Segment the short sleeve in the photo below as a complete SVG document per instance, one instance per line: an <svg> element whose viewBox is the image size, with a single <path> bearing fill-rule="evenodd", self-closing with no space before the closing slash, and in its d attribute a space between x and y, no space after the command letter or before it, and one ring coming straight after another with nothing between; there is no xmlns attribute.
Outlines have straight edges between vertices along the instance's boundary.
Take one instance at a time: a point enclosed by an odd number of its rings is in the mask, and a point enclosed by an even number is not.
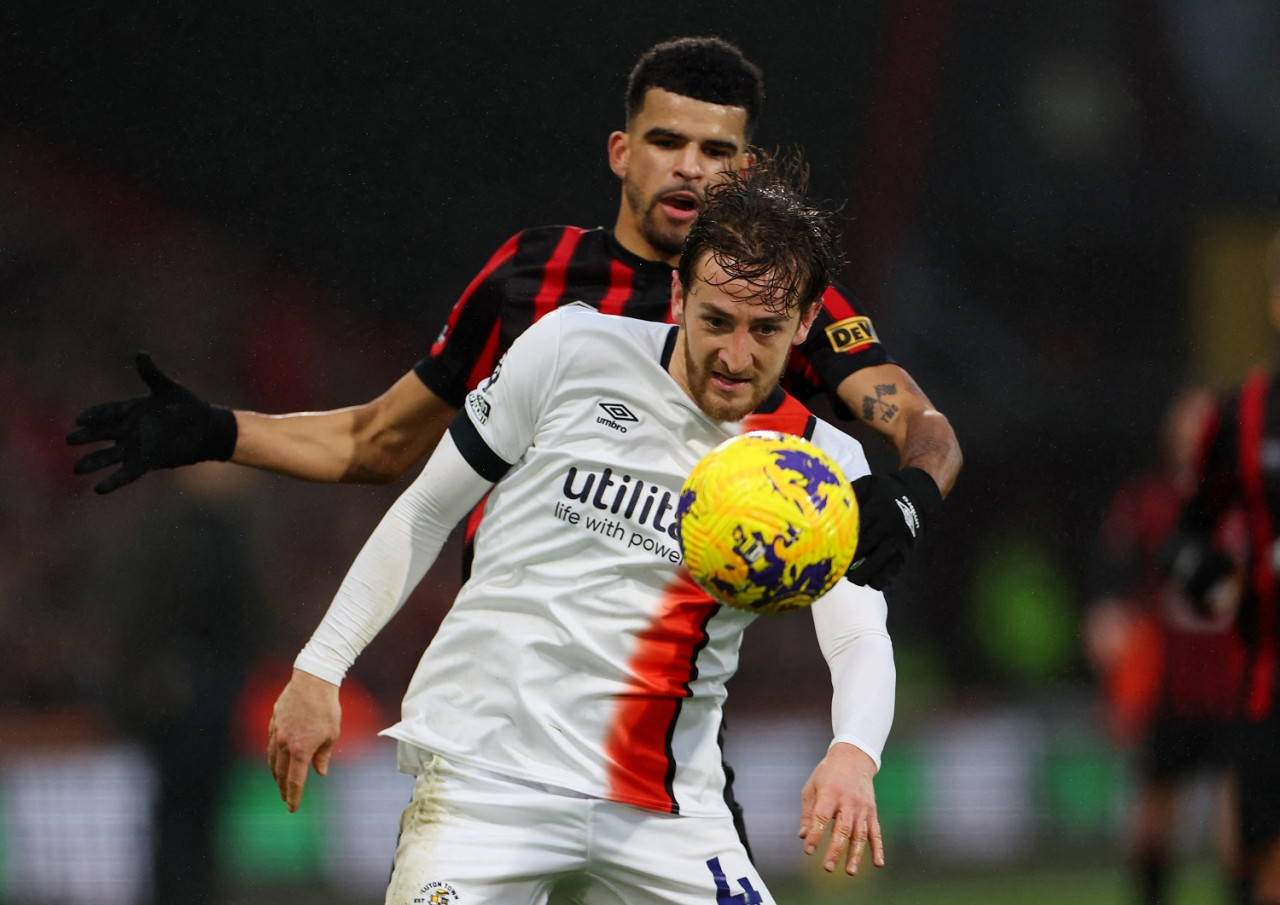
<svg viewBox="0 0 1280 905"><path fill-rule="evenodd" d="M499 361L491 374L466 396L463 411L474 429L475 435L497 456L511 465L521 458L532 443L545 408L553 394L560 354L562 319L558 311L539 320L521 335Z"/></svg>

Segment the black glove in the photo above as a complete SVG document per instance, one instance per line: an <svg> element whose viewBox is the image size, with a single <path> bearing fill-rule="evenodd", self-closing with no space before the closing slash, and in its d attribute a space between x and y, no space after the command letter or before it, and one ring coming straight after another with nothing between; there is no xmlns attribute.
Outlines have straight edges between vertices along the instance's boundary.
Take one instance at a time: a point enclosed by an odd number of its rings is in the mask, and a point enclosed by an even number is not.
<svg viewBox="0 0 1280 905"><path fill-rule="evenodd" d="M162 373L146 353L138 353L136 360L137 372L151 390L150 395L92 406L79 414L75 422L81 427L66 437L72 446L114 440L112 446L88 453L76 462L72 470L82 476L116 464L123 466L95 486L96 493L105 494L132 482L150 470L183 466L206 460L228 460L234 451L237 438L237 425L231 409L212 405Z"/></svg>
<svg viewBox="0 0 1280 905"><path fill-rule="evenodd" d="M918 468L907 468L895 473L864 476L852 482L859 507L859 539L853 563L846 575L853 583L883 590L901 569L924 529L941 506L942 498L936 483L928 473Z"/></svg>
<svg viewBox="0 0 1280 905"><path fill-rule="evenodd" d="M1175 581L1179 584L1197 611L1202 615L1213 616L1213 606L1208 594L1218 583L1232 574L1236 567L1234 560L1212 546L1203 538L1179 532L1166 543L1159 553L1159 558Z"/></svg>

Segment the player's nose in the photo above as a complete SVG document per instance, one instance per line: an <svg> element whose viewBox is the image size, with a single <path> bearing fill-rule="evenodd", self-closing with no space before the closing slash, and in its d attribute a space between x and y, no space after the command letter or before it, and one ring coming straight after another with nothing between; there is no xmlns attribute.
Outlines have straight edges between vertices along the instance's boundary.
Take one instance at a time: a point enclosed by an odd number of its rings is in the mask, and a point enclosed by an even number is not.
<svg viewBox="0 0 1280 905"><path fill-rule="evenodd" d="M680 150L676 157L674 171L678 178L688 181L696 181L704 177L704 168L700 151L695 144L691 143Z"/></svg>
<svg viewBox="0 0 1280 905"><path fill-rule="evenodd" d="M727 337L720 353L721 362L727 372L734 376L744 376L749 370L752 359L750 347L750 338L745 330L736 330Z"/></svg>

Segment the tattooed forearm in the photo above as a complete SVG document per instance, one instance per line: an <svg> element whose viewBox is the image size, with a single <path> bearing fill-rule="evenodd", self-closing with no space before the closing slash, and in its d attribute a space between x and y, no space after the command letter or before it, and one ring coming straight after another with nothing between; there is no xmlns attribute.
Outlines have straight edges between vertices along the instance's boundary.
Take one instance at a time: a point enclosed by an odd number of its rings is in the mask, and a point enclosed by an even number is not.
<svg viewBox="0 0 1280 905"><path fill-rule="evenodd" d="M869 422L879 421L886 423L892 420L899 411L899 406L890 399L898 393L897 384L890 383L875 385L875 396L864 396L862 402L862 416L864 421Z"/></svg>

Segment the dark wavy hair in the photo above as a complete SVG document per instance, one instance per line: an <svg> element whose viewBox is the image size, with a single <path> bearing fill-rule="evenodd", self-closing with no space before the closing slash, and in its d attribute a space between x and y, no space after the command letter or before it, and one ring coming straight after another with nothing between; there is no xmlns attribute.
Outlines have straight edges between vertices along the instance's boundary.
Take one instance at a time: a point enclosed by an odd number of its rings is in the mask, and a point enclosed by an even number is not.
<svg viewBox="0 0 1280 905"><path fill-rule="evenodd" d="M756 151L758 162L708 189L706 206L694 223L686 239L678 267L679 280L687 292L694 277L694 267L702 257L709 254L731 280L742 280L753 286L755 296L774 311L798 308L803 315L817 302L843 263L838 226L838 210L828 205L812 205L806 198L809 170L798 150L779 156Z"/></svg>
<svg viewBox="0 0 1280 905"><path fill-rule="evenodd" d="M657 88L708 103L745 108L747 115L746 133L749 138L760 113L764 96L762 71L747 59L738 47L719 37L679 37L657 44L642 54L630 73L625 96L626 123L642 109L647 89Z"/></svg>

